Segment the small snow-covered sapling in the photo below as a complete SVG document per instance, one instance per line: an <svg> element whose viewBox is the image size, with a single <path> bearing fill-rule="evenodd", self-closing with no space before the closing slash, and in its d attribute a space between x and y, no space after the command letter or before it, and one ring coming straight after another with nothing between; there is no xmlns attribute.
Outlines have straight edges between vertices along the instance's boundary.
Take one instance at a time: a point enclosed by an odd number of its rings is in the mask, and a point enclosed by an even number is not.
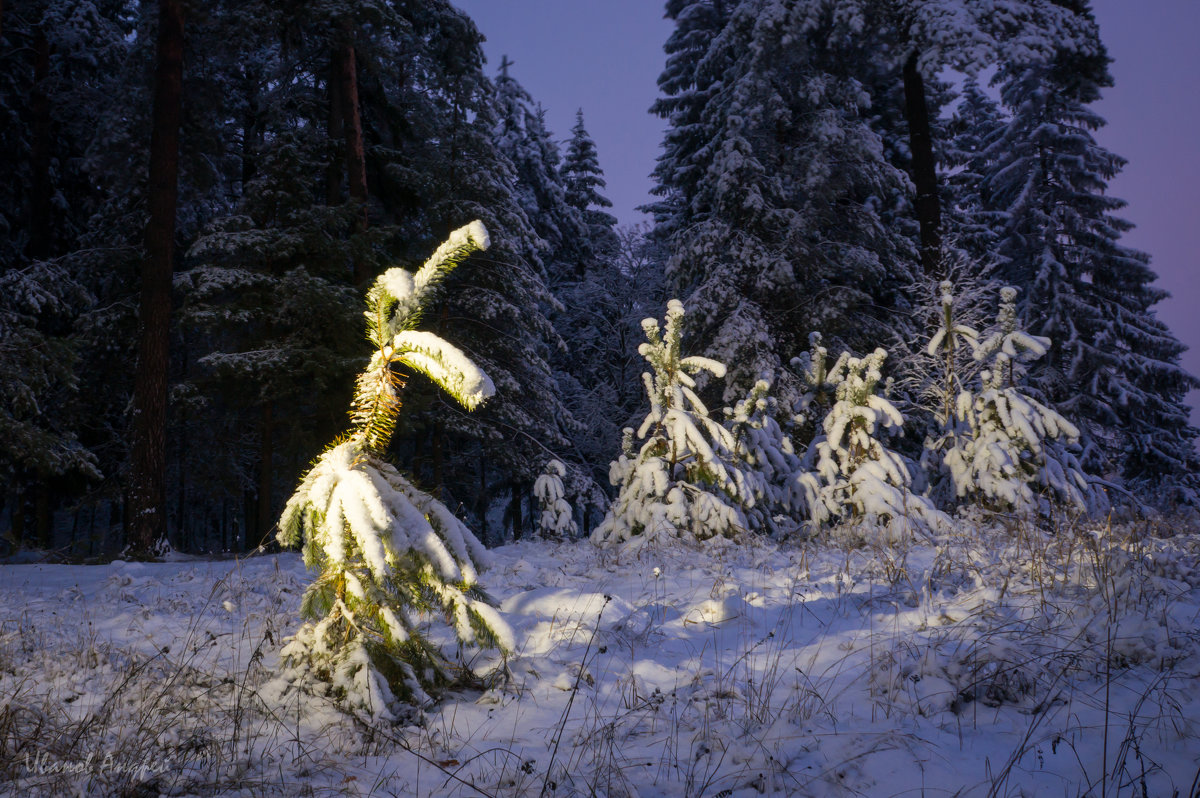
<svg viewBox="0 0 1200 798"><path fill-rule="evenodd" d="M376 350L358 380L351 413L352 431L327 449L297 487L281 517L279 542L287 548L302 544L306 565L321 572L305 594L301 608L307 622L283 650L283 659L292 679L324 686L330 694L374 716L395 718L405 703L427 703L429 690L458 680L461 674L422 632L425 623L439 614L451 628L459 643L512 651L511 633L478 584L477 572L487 561L486 549L443 504L417 487L384 458L400 407L400 383L392 367L397 363L423 373L468 410L476 408L495 392L491 381L465 354L436 335L414 329L434 290L449 272L473 252L488 248L488 234L480 222L456 230L415 274L395 267L380 276L367 294L368 338Z"/></svg>

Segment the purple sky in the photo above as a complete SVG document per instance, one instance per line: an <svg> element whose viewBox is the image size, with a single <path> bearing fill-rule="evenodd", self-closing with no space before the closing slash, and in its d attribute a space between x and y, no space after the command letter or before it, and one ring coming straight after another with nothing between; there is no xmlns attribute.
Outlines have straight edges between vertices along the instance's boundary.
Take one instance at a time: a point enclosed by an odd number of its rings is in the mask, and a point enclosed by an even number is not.
<svg viewBox="0 0 1200 798"><path fill-rule="evenodd" d="M1110 54L1116 84L1096 108L1110 124L1097 135L1101 144L1129 161L1123 174L1111 183L1110 192L1130 203L1123 216L1138 225L1123 241L1151 254L1160 285L1174 296L1156 307L1160 316L1190 349L1183 363L1193 374L1200 374L1200 270L1195 268L1200 252L1200 44L1200 0L1092 0ZM642 220L634 208L648 200L649 178L662 136L662 123L646 111L657 95L655 82L663 64L662 44L672 28L662 17L662 3L653 0L453 0L475 20L488 41L484 45L492 75L504 53L514 62L512 73L547 110L548 125L557 138L567 138L577 107L583 107L586 125L596 142L616 215L624 224ZM1192 392L1192 405L1200 408L1200 392Z"/></svg>

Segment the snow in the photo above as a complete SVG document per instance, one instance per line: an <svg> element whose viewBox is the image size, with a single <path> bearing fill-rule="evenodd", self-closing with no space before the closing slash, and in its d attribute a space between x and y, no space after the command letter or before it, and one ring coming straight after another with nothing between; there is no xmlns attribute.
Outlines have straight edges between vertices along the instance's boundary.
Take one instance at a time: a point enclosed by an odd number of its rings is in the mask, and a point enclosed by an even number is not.
<svg viewBox="0 0 1200 798"><path fill-rule="evenodd" d="M962 795L1080 795L1187 794L1200 767L1200 537L1193 533L1162 539L1124 528L1079 529L1054 535L970 522L928 544L901 538L889 546L842 545L852 529L805 546L723 541L613 551L580 542L526 542L497 549L483 583L500 604L493 611L512 631L506 678L482 690L450 692L411 726L354 721L326 698L281 690L276 676L285 639L299 630L299 601L309 577L297 554L259 555L240 560L76 565L0 564L0 694L7 782L14 795L109 794L192 795L387 794L433 796L504 795L572 795ZM350 693L390 705L386 685L373 677L361 654L336 673ZM455 644L448 634L438 640L449 655Z"/></svg>
<svg viewBox="0 0 1200 798"><path fill-rule="evenodd" d="M495 387L490 378L469 358L461 350L432 333L424 331L407 330L396 334L392 341L395 351L403 353L397 359L424 373L462 402L467 409L474 410L495 394Z"/></svg>

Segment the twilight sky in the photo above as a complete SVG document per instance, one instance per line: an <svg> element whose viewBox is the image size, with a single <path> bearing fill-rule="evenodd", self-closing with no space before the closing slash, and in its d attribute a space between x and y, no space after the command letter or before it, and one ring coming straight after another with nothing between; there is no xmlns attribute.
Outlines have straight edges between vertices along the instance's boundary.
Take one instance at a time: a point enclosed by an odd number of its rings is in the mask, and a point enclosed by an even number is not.
<svg viewBox="0 0 1200 798"><path fill-rule="evenodd" d="M1157 306L1158 314L1190 349L1183 363L1193 374L1200 374L1200 186L1200 2L1196 0L1092 0L1110 56L1116 84L1096 108L1110 123L1096 135L1101 145L1129 160L1124 172L1110 184L1110 193L1129 202L1122 216L1138 225L1123 241L1150 254L1161 286L1173 296ZM633 208L646 202L664 125L646 111L657 95L656 80L663 65L662 45L671 29L658 0L452 0L473 18L488 40L484 46L493 76L504 53L515 63L511 72L547 110L548 126L559 140L568 137L576 108L583 107L586 126L596 141L615 213L623 224L643 219ZM1200 407L1200 392L1191 393L1192 407Z"/></svg>

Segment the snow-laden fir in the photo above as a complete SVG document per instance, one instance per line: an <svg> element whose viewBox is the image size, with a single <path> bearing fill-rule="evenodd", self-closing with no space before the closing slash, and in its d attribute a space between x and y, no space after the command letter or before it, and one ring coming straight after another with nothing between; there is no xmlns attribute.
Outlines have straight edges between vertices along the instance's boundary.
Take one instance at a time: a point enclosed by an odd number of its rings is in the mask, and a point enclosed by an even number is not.
<svg viewBox="0 0 1200 798"><path fill-rule="evenodd" d="M717 536L733 537L747 527L741 505L754 500L743 493L745 480L738 480L736 464L726 455L734 453L737 443L732 433L710 415L697 393L694 375L705 371L719 379L725 376L725 365L707 358L682 355L682 327L686 310L678 300L670 300L663 327L655 318L644 319L642 327L647 339L638 349L653 370L642 373L650 408L635 437L645 442L635 452L634 431L626 428L621 455L611 464L610 479L619 492L591 539L599 545L642 544L668 539L695 541Z"/></svg>
<svg viewBox="0 0 1200 798"><path fill-rule="evenodd" d="M350 435L324 452L291 496L280 521L280 544L293 547L303 544L305 564L321 572L304 595L303 612L310 619L281 651L286 668L280 676L281 695L292 689L320 690L373 717L396 718L408 707L430 703L428 690L464 680L471 671L450 661L419 627L430 611L442 615L460 644L511 651L514 645L510 630L489 603L478 582L478 569L487 563L487 552L469 529L442 503L415 486L384 458L400 408L400 383L392 368L400 363L422 373L467 409L474 409L495 392L490 379L461 351L432 333L412 329L441 280L471 254L489 247L488 233L481 223L456 229L413 276L401 268L388 269L367 293L368 339L376 350L356 383Z"/></svg>
<svg viewBox="0 0 1200 798"><path fill-rule="evenodd" d="M565 497L565 492L562 479L566 473L565 466L559 460L549 460L533 486L533 491L539 505L539 529L542 537L555 540L574 539L578 534L578 527L575 521L572 507Z"/></svg>

